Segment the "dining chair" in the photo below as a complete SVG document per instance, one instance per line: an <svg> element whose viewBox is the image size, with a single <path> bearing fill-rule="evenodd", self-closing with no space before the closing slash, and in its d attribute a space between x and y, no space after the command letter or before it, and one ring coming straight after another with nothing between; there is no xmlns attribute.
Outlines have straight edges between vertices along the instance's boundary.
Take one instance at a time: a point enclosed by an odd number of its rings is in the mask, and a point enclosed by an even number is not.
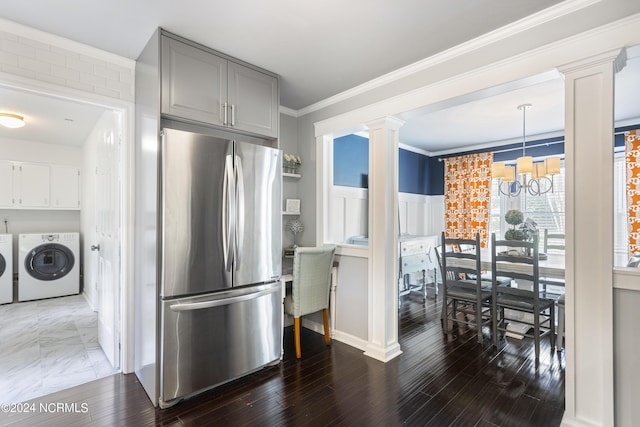
<svg viewBox="0 0 640 427"><path fill-rule="evenodd" d="M291 289L284 298L284 312L294 317L294 333L296 357L301 358L300 336L301 328L300 320L302 316L323 310L323 316L324 336L326 345L330 345L330 338L328 314L331 278L331 274L336 247L335 245L325 245L321 247L296 247L294 254L293 267L293 279Z"/></svg>
<svg viewBox="0 0 640 427"><path fill-rule="evenodd" d="M627 265L627 267L636 268L640 268L640 253L636 253L631 256Z"/></svg>
<svg viewBox="0 0 640 427"><path fill-rule="evenodd" d="M507 333L529 338L533 338L535 349L535 364L539 364L540 342L543 337L548 336L553 349L555 342L555 300L540 296L538 237L534 235L532 242L508 240L497 240L493 232L491 242L493 282L492 291L493 339L494 346L498 348L498 332ZM494 277L499 276L511 276L515 281L515 286L501 286ZM516 327L519 323L523 328Z"/></svg>
<svg viewBox="0 0 640 427"><path fill-rule="evenodd" d="M545 228L543 234L543 251L546 255L550 249L555 253L565 253L565 233L549 233L548 229ZM543 289L543 294L558 297L563 294L563 290L561 288L565 288L565 280L563 279L544 277L540 277L540 283ZM553 286L549 291L548 286Z"/></svg>
<svg viewBox="0 0 640 427"><path fill-rule="evenodd" d="M442 280L443 330L446 334L451 333L450 323L459 325L463 324L476 329L478 342L483 343L483 326L491 324L491 287L490 282L482 280L480 252L480 236L477 232L475 239L461 239L447 238L443 231L441 243ZM447 250L447 247L461 247L466 246L466 251L459 251Z"/></svg>
<svg viewBox="0 0 640 427"><path fill-rule="evenodd" d="M563 294L557 299L558 316L557 335L556 346L558 351L561 351L564 346L565 334L565 295Z"/></svg>
<svg viewBox="0 0 640 427"><path fill-rule="evenodd" d="M547 253L549 249L565 252L565 233L550 233L545 227L543 237L543 252Z"/></svg>

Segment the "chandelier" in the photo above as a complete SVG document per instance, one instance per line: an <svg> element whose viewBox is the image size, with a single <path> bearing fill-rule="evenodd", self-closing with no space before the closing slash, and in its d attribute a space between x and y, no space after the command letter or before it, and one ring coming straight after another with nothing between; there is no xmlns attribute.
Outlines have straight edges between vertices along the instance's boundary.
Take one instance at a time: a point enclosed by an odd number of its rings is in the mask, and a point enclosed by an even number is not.
<svg viewBox="0 0 640 427"><path fill-rule="evenodd" d="M498 187L500 193L509 197L513 197L517 196L522 192L528 193L533 196L544 194L550 191L553 192L553 176L560 173L560 158L556 157L550 157L541 162L533 163L533 157L526 155L526 110L533 106L530 104L523 104L516 107L523 112L523 123L522 156L517 158L515 167L512 165L506 165L505 162L494 162L492 165L492 178L499 180Z"/></svg>

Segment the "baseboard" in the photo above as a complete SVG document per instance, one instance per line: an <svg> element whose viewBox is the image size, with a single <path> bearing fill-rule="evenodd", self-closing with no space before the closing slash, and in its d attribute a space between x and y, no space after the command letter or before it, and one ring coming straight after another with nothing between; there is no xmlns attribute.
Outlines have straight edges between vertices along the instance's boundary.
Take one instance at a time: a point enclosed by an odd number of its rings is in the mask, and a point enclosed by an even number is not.
<svg viewBox="0 0 640 427"><path fill-rule="evenodd" d="M602 425L600 424L596 424L575 418L567 416L566 412L565 412L560 425L566 427L602 427Z"/></svg>
<svg viewBox="0 0 640 427"><path fill-rule="evenodd" d="M367 341L349 334L336 330L331 330L331 338L336 341L343 343L363 351L366 351ZM302 321L302 326L308 329L320 334L324 334L324 328L322 324L303 318Z"/></svg>
<svg viewBox="0 0 640 427"><path fill-rule="evenodd" d="M88 304L92 310L92 311L96 312L98 311L92 302L87 296L88 295L84 292L83 291L80 295L83 297Z"/></svg>

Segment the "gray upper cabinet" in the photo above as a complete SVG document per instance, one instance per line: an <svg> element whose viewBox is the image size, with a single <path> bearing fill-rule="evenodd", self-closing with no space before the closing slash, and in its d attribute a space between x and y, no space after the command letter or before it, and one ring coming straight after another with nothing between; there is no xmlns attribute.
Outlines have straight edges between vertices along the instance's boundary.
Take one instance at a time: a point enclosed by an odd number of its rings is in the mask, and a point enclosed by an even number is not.
<svg viewBox="0 0 640 427"><path fill-rule="evenodd" d="M200 49L167 37L163 37L162 46L162 113L174 116L212 124L224 127L224 107L227 97L227 60Z"/></svg>
<svg viewBox="0 0 640 427"><path fill-rule="evenodd" d="M162 36L162 65L161 70L162 92L161 101L163 114L273 138L278 137L278 110L279 98L277 77L236 62L205 49L166 36Z"/></svg>
<svg viewBox="0 0 640 427"><path fill-rule="evenodd" d="M273 137L277 137L278 116L278 83L276 78L236 63L228 62L228 76L229 80L228 91L228 101L231 107L231 127L262 135Z"/></svg>

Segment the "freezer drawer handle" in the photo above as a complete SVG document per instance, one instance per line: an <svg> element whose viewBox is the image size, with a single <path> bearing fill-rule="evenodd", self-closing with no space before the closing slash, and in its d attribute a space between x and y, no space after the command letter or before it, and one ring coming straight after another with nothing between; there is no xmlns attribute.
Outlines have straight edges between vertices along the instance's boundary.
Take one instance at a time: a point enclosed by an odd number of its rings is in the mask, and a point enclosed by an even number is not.
<svg viewBox="0 0 640 427"><path fill-rule="evenodd" d="M173 311L188 311L211 308L215 307L228 305L240 302L256 299L269 294L279 291L279 287L275 287L269 289L249 294L233 297L194 303L180 303L172 305L169 308Z"/></svg>

